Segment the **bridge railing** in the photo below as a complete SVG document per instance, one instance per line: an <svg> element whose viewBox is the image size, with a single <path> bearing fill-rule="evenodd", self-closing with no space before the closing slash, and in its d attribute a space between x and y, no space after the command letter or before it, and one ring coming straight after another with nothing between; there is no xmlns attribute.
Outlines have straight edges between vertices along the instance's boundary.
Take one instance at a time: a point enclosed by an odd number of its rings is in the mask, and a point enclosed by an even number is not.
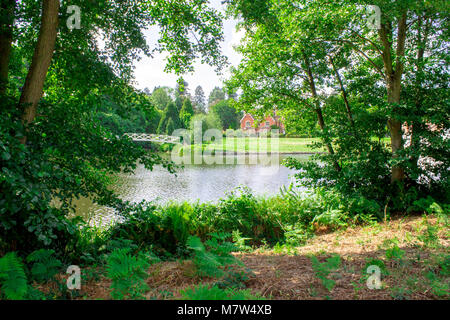
<svg viewBox="0 0 450 320"><path fill-rule="evenodd" d="M134 141L140 141L155 142L164 143L178 144L182 143L180 137L174 136L156 134L138 133L125 133L124 135L128 136L128 137Z"/></svg>

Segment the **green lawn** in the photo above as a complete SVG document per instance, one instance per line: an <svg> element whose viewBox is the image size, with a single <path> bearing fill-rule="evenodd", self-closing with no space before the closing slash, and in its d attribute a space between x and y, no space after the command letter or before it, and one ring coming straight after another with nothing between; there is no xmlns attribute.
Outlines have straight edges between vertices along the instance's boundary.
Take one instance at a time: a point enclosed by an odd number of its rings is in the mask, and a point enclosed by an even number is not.
<svg viewBox="0 0 450 320"><path fill-rule="evenodd" d="M254 137L240 137L238 138L225 138L220 142L215 142L208 144L191 146L193 150L198 151L202 147L206 150L210 151L245 152L267 152L265 151L284 153L312 153L325 151L322 149L312 149L311 144L319 140L316 138L282 138L278 139L278 146L275 139L273 142L271 138L265 139Z"/></svg>
<svg viewBox="0 0 450 320"><path fill-rule="evenodd" d="M278 138L278 145L271 138L265 139L254 137L236 137L234 138L225 138L220 142L214 142L201 145L199 144L191 146L192 151L200 151L202 147L204 151L213 151L240 152L253 152L251 153L264 152L293 153L307 153L326 152L325 148L314 149L311 145L315 142L319 142L319 138ZM389 148L390 138L383 138L382 141ZM373 140L378 140L377 138L373 138Z"/></svg>

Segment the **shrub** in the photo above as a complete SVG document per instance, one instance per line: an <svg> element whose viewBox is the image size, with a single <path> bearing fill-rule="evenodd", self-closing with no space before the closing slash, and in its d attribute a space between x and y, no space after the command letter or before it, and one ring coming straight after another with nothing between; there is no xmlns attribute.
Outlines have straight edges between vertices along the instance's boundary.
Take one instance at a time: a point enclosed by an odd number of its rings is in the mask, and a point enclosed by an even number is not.
<svg viewBox="0 0 450 320"><path fill-rule="evenodd" d="M253 196L248 188L240 188L235 192L230 192L226 198L220 200L217 206L219 214L213 225L215 229L224 232L232 232L235 230L241 231L242 236L252 238L253 241L257 242L265 239L274 244L282 235L282 228L276 216L267 211L261 204L256 197Z"/></svg>

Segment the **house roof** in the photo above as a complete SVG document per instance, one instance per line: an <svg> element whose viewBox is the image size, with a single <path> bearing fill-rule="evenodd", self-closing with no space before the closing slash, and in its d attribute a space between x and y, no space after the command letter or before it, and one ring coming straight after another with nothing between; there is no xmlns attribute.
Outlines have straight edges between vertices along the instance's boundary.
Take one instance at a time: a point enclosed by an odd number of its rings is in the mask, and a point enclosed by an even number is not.
<svg viewBox="0 0 450 320"><path fill-rule="evenodd" d="M254 120L253 116L249 113L245 113L243 117L242 117L240 121L241 123L248 114L253 120Z"/></svg>

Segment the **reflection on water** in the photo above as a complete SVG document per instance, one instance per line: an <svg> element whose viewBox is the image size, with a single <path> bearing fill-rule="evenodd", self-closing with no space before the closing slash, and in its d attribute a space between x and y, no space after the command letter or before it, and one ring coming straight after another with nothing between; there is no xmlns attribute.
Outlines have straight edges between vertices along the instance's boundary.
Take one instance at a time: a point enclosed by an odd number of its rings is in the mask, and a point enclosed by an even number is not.
<svg viewBox="0 0 450 320"><path fill-rule="evenodd" d="M122 199L134 202L139 202L143 200L164 203L171 201L187 201L214 202L224 197L226 193L242 185L250 188L254 194L263 195L276 194L283 185L288 186L292 180L292 176L296 172L279 164L285 156L281 156L278 163L272 163L268 165L258 164L251 164L247 161L243 164L185 165L184 168L178 170L176 175L168 173L166 169L158 166L152 171L146 170L142 165L138 166L134 174L122 174L118 175L117 183L112 188ZM98 223L105 224L114 217L113 209L99 206L86 199L81 199L76 202L77 208L77 214L89 219L93 219ZM293 157L306 160L309 155L290 155ZM250 157L242 155L237 157Z"/></svg>

